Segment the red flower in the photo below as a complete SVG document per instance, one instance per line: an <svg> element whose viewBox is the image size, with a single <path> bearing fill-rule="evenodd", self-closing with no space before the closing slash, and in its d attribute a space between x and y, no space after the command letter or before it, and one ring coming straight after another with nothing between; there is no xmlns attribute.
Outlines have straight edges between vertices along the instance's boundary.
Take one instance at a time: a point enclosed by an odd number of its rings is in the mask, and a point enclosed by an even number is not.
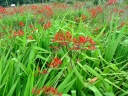
<svg viewBox="0 0 128 96"><path fill-rule="evenodd" d="M59 96L62 96L62 93L58 93Z"/></svg>
<svg viewBox="0 0 128 96"><path fill-rule="evenodd" d="M19 36L23 36L24 34L25 33L21 30L19 30L18 35Z"/></svg>
<svg viewBox="0 0 128 96"><path fill-rule="evenodd" d="M52 94L54 95L58 93L58 90L53 87L50 88Z"/></svg>
<svg viewBox="0 0 128 96"><path fill-rule="evenodd" d="M90 38L89 41L90 44L93 45L96 43Z"/></svg>
<svg viewBox="0 0 128 96"><path fill-rule="evenodd" d="M47 10L51 11L53 9L49 6L45 6L44 9Z"/></svg>
<svg viewBox="0 0 128 96"><path fill-rule="evenodd" d="M72 38L72 35L68 30L65 35L65 40L70 42Z"/></svg>
<svg viewBox="0 0 128 96"><path fill-rule="evenodd" d="M19 22L19 24L22 28L24 25L24 23L23 22Z"/></svg>
<svg viewBox="0 0 128 96"><path fill-rule="evenodd" d="M46 69L42 71L43 72L39 71L40 74L47 74L47 70Z"/></svg>
<svg viewBox="0 0 128 96"><path fill-rule="evenodd" d="M122 22L120 26L116 28L118 29L122 28L125 24L125 22Z"/></svg>
<svg viewBox="0 0 128 96"><path fill-rule="evenodd" d="M52 62L50 63L49 67L58 67L61 63L62 65L62 60L58 58L54 58Z"/></svg>
<svg viewBox="0 0 128 96"><path fill-rule="evenodd" d="M88 39L88 37L80 36L79 37L79 43L86 43Z"/></svg>
<svg viewBox="0 0 128 96"><path fill-rule="evenodd" d="M120 15L122 13L124 13L124 10L119 10Z"/></svg>
<svg viewBox="0 0 128 96"><path fill-rule="evenodd" d="M23 36L24 34L25 33L21 30L17 31L19 32L14 32L14 37L17 36Z"/></svg>
<svg viewBox="0 0 128 96"><path fill-rule="evenodd" d="M5 14L6 13L6 9L4 7L0 6L0 14Z"/></svg>
<svg viewBox="0 0 128 96"><path fill-rule="evenodd" d="M32 89L32 93L35 94L36 91L36 87L35 87Z"/></svg>
<svg viewBox="0 0 128 96"><path fill-rule="evenodd" d="M95 48L95 43L91 38L82 36L79 36L79 40L78 38L73 38L73 48L70 49L73 50L87 50L86 46L87 48L87 45L89 50L94 50Z"/></svg>
<svg viewBox="0 0 128 96"><path fill-rule="evenodd" d="M91 50L95 50L96 49L95 45L92 45L87 47L89 48L87 49Z"/></svg>
<svg viewBox="0 0 128 96"><path fill-rule="evenodd" d="M83 13L81 16L82 20L85 20L86 18L86 17Z"/></svg>
<svg viewBox="0 0 128 96"><path fill-rule="evenodd" d="M41 91L41 89L39 89L34 93L37 95L39 95Z"/></svg>
<svg viewBox="0 0 128 96"><path fill-rule="evenodd" d="M33 36L30 35L28 38L29 40L33 40Z"/></svg>
<svg viewBox="0 0 128 96"><path fill-rule="evenodd" d="M100 30L99 29L97 26L94 30L95 32Z"/></svg>
<svg viewBox="0 0 128 96"><path fill-rule="evenodd" d="M53 87L45 86L42 88L42 92L45 94L49 94L59 96L57 95L62 96L62 93L59 93L57 89Z"/></svg>
<svg viewBox="0 0 128 96"><path fill-rule="evenodd" d="M94 8L88 11L91 13L91 17L93 18L97 16L97 13L95 9Z"/></svg>
<svg viewBox="0 0 128 96"><path fill-rule="evenodd" d="M52 23L50 22L48 22L44 24L43 27L45 30L51 27Z"/></svg>
<svg viewBox="0 0 128 96"><path fill-rule="evenodd" d="M96 8L96 12L101 14L103 10L101 6L97 6Z"/></svg>
<svg viewBox="0 0 128 96"><path fill-rule="evenodd" d="M109 5L114 4L118 1L116 0L109 0L107 3Z"/></svg>
<svg viewBox="0 0 128 96"><path fill-rule="evenodd" d="M38 7L39 6L32 5L31 8L32 10L36 10Z"/></svg>
<svg viewBox="0 0 128 96"><path fill-rule="evenodd" d="M50 87L49 86L45 86L42 88L42 92L46 94L50 94Z"/></svg>
<svg viewBox="0 0 128 96"><path fill-rule="evenodd" d="M70 42L72 38L72 34L71 33L67 31L68 32L64 33L61 31L57 33L56 33L53 40L51 41L56 42L62 45L66 45L67 46L69 42Z"/></svg>
<svg viewBox="0 0 128 96"><path fill-rule="evenodd" d="M14 32L14 36L18 36L18 32Z"/></svg>

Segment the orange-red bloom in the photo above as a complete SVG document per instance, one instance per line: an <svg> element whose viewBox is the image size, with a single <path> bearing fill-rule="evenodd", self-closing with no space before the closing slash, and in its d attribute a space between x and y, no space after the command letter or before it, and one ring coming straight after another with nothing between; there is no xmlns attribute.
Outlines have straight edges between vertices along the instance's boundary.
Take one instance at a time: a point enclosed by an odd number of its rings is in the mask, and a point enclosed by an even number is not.
<svg viewBox="0 0 128 96"><path fill-rule="evenodd" d="M19 22L19 24L22 28L24 25L24 23L23 22Z"/></svg>
<svg viewBox="0 0 128 96"><path fill-rule="evenodd" d="M120 26L116 28L118 29L122 28L125 24L125 22L122 22Z"/></svg>
<svg viewBox="0 0 128 96"><path fill-rule="evenodd" d="M114 4L118 1L116 0L109 0L107 3L109 5Z"/></svg>
<svg viewBox="0 0 128 96"><path fill-rule="evenodd" d="M53 42L57 42L58 44L65 45L67 46L72 39L72 34L68 31L65 33L61 31L59 32L57 32L54 37L52 41Z"/></svg>
<svg viewBox="0 0 128 96"><path fill-rule="evenodd" d="M17 31L19 32L14 32L14 37L17 36L23 36L24 34L25 33L21 30Z"/></svg>
<svg viewBox="0 0 128 96"><path fill-rule="evenodd" d="M29 40L33 40L33 36L31 34L28 38Z"/></svg>
<svg viewBox="0 0 128 96"><path fill-rule="evenodd" d="M95 48L95 43L91 38L82 36L79 36L79 38L73 38L73 48L70 49L73 50L88 50L86 49L90 50L94 50Z"/></svg>
<svg viewBox="0 0 128 96"><path fill-rule="evenodd" d="M54 67L52 68L57 67L61 64L62 64L62 60L58 58L54 58L53 60L49 65L49 67Z"/></svg>
<svg viewBox="0 0 128 96"><path fill-rule="evenodd" d="M43 27L45 30L51 27L52 25L52 23L50 22L48 22L44 24Z"/></svg>

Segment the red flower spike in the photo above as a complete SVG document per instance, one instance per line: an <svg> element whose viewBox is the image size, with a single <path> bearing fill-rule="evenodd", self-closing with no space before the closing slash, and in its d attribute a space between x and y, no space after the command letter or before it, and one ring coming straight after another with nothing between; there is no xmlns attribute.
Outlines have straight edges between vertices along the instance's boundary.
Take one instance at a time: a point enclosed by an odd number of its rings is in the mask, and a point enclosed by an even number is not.
<svg viewBox="0 0 128 96"><path fill-rule="evenodd" d="M51 27L52 25L52 23L50 22L48 22L43 25L44 30L45 30Z"/></svg>
<svg viewBox="0 0 128 96"><path fill-rule="evenodd" d="M120 15L122 13L124 13L124 10L119 10Z"/></svg>
<svg viewBox="0 0 128 96"><path fill-rule="evenodd" d="M4 7L0 6L0 14L5 14L6 13L6 9Z"/></svg>
<svg viewBox="0 0 128 96"><path fill-rule="evenodd" d="M88 46L88 49L91 50L95 50L96 49L95 45L91 45L93 46Z"/></svg>
<svg viewBox="0 0 128 96"><path fill-rule="evenodd" d="M41 88L39 89L34 93L37 95L39 95L42 89Z"/></svg>
<svg viewBox="0 0 128 96"><path fill-rule="evenodd" d="M72 34L69 32L64 33L61 31L57 33L56 33L53 40L52 41L52 42L56 42L60 44L60 45L67 46L68 44L72 39Z"/></svg>
<svg viewBox="0 0 128 96"><path fill-rule="evenodd" d="M53 87L50 88L51 94L55 94L55 88Z"/></svg>
<svg viewBox="0 0 128 96"><path fill-rule="evenodd" d="M97 11L95 12L102 14L103 9L102 8L101 6L97 6L95 10Z"/></svg>
<svg viewBox="0 0 128 96"><path fill-rule="evenodd" d="M49 67L58 67L62 62L62 60L58 58L54 58L52 62L50 63Z"/></svg>
<svg viewBox="0 0 128 96"><path fill-rule="evenodd" d="M53 9L49 6L45 6L45 8L44 6L45 10L47 10L51 11Z"/></svg>
<svg viewBox="0 0 128 96"><path fill-rule="evenodd" d="M36 88L33 88L32 91L33 95L36 91Z"/></svg>
<svg viewBox="0 0 128 96"><path fill-rule="evenodd" d="M83 36L79 36L79 43L86 43L88 38L87 38Z"/></svg>
<svg viewBox="0 0 128 96"><path fill-rule="evenodd" d="M50 87L49 86L45 86L42 88L42 92L46 94L50 94Z"/></svg>
<svg viewBox="0 0 128 96"><path fill-rule="evenodd" d="M117 1L118 0L110 0L106 3L109 5L115 4Z"/></svg>
<svg viewBox="0 0 128 96"><path fill-rule="evenodd" d="M97 16L97 13L95 9L94 8L88 11L91 13L91 17L93 18Z"/></svg>
<svg viewBox="0 0 128 96"><path fill-rule="evenodd" d="M39 6L32 5L31 8L32 10L36 10L38 7Z"/></svg>
<svg viewBox="0 0 128 96"><path fill-rule="evenodd" d="M21 29L18 33L18 36L23 36L24 34L24 33Z"/></svg>
<svg viewBox="0 0 128 96"><path fill-rule="evenodd" d="M45 92L47 91L47 87L45 85L42 89L42 92L46 93Z"/></svg>
<svg viewBox="0 0 128 96"><path fill-rule="evenodd" d="M86 17L83 13L81 16L81 17L83 21L87 18Z"/></svg>
<svg viewBox="0 0 128 96"><path fill-rule="evenodd" d="M122 24L116 29L118 29L122 28L125 24L125 22L120 23Z"/></svg>
<svg viewBox="0 0 128 96"><path fill-rule="evenodd" d="M38 73L42 74L47 74L47 70L46 69L41 72Z"/></svg>
<svg viewBox="0 0 128 96"><path fill-rule="evenodd" d="M54 62L60 64L63 62L58 58L54 58Z"/></svg>
<svg viewBox="0 0 128 96"><path fill-rule="evenodd" d="M33 36L29 36L28 38L29 40L33 40Z"/></svg>
<svg viewBox="0 0 128 96"><path fill-rule="evenodd" d="M72 38L72 34L71 33L67 31L65 35L66 42L67 41L69 41L70 42Z"/></svg>
<svg viewBox="0 0 128 96"><path fill-rule="evenodd" d="M90 37L89 42L90 44L94 45L95 43Z"/></svg>
<svg viewBox="0 0 128 96"><path fill-rule="evenodd" d="M58 93L59 96L62 96L62 93Z"/></svg>
<svg viewBox="0 0 128 96"><path fill-rule="evenodd" d="M18 36L18 32L14 32L14 36Z"/></svg>
<svg viewBox="0 0 128 96"><path fill-rule="evenodd" d="M23 22L19 22L19 24L22 28L24 25L24 23Z"/></svg>

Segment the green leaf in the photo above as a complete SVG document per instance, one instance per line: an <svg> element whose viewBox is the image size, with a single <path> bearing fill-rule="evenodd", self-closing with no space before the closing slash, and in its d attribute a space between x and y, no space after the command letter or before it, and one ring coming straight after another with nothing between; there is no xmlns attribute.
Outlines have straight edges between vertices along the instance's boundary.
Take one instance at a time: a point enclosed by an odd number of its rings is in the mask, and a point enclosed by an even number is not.
<svg viewBox="0 0 128 96"><path fill-rule="evenodd" d="M85 64L83 67L78 61L78 65L86 72L86 70L95 76L102 80L103 80L103 77L99 74L93 69L89 66Z"/></svg>
<svg viewBox="0 0 128 96"><path fill-rule="evenodd" d="M12 58L11 60L15 61L20 68L27 74L25 75L28 75L28 71L26 67L16 58Z"/></svg>
<svg viewBox="0 0 128 96"><path fill-rule="evenodd" d="M64 86L67 85L68 81L69 83L69 79L70 81L72 76L74 72L73 70L64 80L58 87L59 88L57 88L59 92L63 92L64 90Z"/></svg>
<svg viewBox="0 0 128 96"><path fill-rule="evenodd" d="M115 96L113 92L106 92L102 94L106 95L104 96Z"/></svg>
<svg viewBox="0 0 128 96"><path fill-rule="evenodd" d="M13 96L14 89L15 90L17 89L15 89L17 84L19 80L18 78L17 80L11 88L8 94L6 95L9 96Z"/></svg>
<svg viewBox="0 0 128 96"><path fill-rule="evenodd" d="M95 96L103 96L98 89L94 86L88 86L88 88L94 92Z"/></svg>
<svg viewBox="0 0 128 96"><path fill-rule="evenodd" d="M64 88L66 89L63 90L63 94L64 93L70 92L68 91L72 89L71 88L75 82L76 80L76 78L75 78L67 84Z"/></svg>

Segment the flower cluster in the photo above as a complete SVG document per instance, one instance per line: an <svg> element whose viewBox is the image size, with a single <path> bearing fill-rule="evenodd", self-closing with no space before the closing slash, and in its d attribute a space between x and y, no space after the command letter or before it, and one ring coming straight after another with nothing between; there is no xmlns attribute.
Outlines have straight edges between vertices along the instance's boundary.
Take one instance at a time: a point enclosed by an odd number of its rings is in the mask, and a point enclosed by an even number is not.
<svg viewBox="0 0 128 96"><path fill-rule="evenodd" d="M32 93L36 95L42 94L40 93L42 92L47 95L49 94L50 95L62 96L62 93L58 92L58 90L56 88L48 86L44 86L43 88L37 89L36 87L32 89Z"/></svg>
<svg viewBox="0 0 128 96"><path fill-rule="evenodd" d="M95 47L95 43L92 39L92 38L81 36L77 37L79 38L73 38L73 48L70 49L77 50L92 50L97 49Z"/></svg>
<svg viewBox="0 0 128 96"><path fill-rule="evenodd" d="M111 14L114 13L119 13L120 16L123 12L124 14L124 10L116 8L113 8L111 12Z"/></svg>
<svg viewBox="0 0 128 96"><path fill-rule="evenodd" d="M21 30L17 31L19 32L14 32L14 37L17 36L23 36L24 34L25 33Z"/></svg>
<svg viewBox="0 0 128 96"><path fill-rule="evenodd" d="M125 24L125 22L122 22L120 26L117 27L117 29L118 29L122 28Z"/></svg>
<svg viewBox="0 0 128 96"><path fill-rule="evenodd" d="M48 64L48 66L49 67L45 69L41 70L39 66L38 68L38 72L37 72L33 75L38 76L40 73L41 75L48 74L48 69L49 68L56 68L60 65L62 64L62 60L57 57L55 59L54 57L50 64Z"/></svg>
<svg viewBox="0 0 128 96"><path fill-rule="evenodd" d="M31 35L29 36L28 37L29 40L33 40L33 36Z"/></svg>
<svg viewBox="0 0 128 96"><path fill-rule="evenodd" d="M109 0L107 3L107 5L111 5L116 3L118 1L116 0Z"/></svg>
<svg viewBox="0 0 128 96"><path fill-rule="evenodd" d="M40 70L40 67L38 67L38 73L33 74L36 76L40 74L47 74L48 73L47 70L48 69Z"/></svg>
<svg viewBox="0 0 128 96"><path fill-rule="evenodd" d="M76 17L74 21L76 22L80 22L82 20L84 22L86 22L86 18L88 18L83 14L82 13L81 17Z"/></svg>
<svg viewBox="0 0 128 96"><path fill-rule="evenodd" d="M52 8L49 6L45 6L42 8L40 8L36 11L39 13L43 13L47 18L52 16L53 14Z"/></svg>
<svg viewBox="0 0 128 96"><path fill-rule="evenodd" d="M51 68L58 67L61 63L62 65L62 60L58 58L54 58L53 60L49 65L49 67L53 67Z"/></svg>
<svg viewBox="0 0 128 96"><path fill-rule="evenodd" d="M69 32L68 31L65 33L61 31L60 31L56 33L52 41L52 42L56 42L61 45L68 45L69 43L70 41L71 43L72 38L72 34Z"/></svg>
<svg viewBox="0 0 128 96"><path fill-rule="evenodd" d="M82 36L76 37L78 38L71 36L73 35L69 32L64 33L64 32L61 31L61 32L56 33L52 41L52 42L56 42L60 45L64 46L68 46L70 49L75 50L84 50L82 49L87 50L94 50L95 48L95 43L91 38Z"/></svg>
<svg viewBox="0 0 128 96"><path fill-rule="evenodd" d="M5 14L6 13L6 9L4 7L0 6L0 14Z"/></svg>
<svg viewBox="0 0 128 96"><path fill-rule="evenodd" d="M43 25L44 30L45 30L51 27L52 25L52 23L50 22L48 22Z"/></svg>
<svg viewBox="0 0 128 96"><path fill-rule="evenodd" d="M91 13L91 17L93 18L97 16L98 14L102 14L103 10L101 6L97 6L96 8L93 8L88 11Z"/></svg>
<svg viewBox="0 0 128 96"><path fill-rule="evenodd" d="M31 8L33 10L35 10L39 7L36 5L32 5Z"/></svg>
<svg viewBox="0 0 128 96"><path fill-rule="evenodd" d="M19 22L19 25L22 27L25 25L24 22Z"/></svg>

